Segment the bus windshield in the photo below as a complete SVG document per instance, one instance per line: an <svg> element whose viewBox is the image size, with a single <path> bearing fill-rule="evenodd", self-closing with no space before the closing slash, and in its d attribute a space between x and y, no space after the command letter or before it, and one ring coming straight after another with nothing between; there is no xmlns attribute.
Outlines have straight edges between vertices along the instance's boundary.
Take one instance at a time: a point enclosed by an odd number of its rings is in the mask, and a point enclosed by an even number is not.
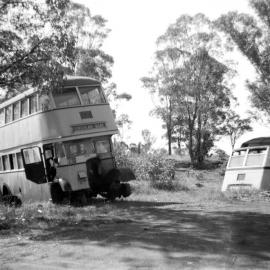
<svg viewBox="0 0 270 270"><path fill-rule="evenodd" d="M263 165L264 160L267 148L254 148L253 149L249 149L247 158L245 166L259 166Z"/></svg>
<svg viewBox="0 0 270 270"><path fill-rule="evenodd" d="M247 150L246 149L242 149L240 150L236 150L233 152L231 157L230 160L228 167L239 167L243 166L244 160L246 153Z"/></svg>
<svg viewBox="0 0 270 270"><path fill-rule="evenodd" d="M70 165L84 162L88 159L96 155L97 154L109 153L110 151L110 142L108 139L98 140L94 142L93 140L89 139L80 139L82 140L77 140L58 143L55 144L56 152L56 156L60 158L60 165Z"/></svg>

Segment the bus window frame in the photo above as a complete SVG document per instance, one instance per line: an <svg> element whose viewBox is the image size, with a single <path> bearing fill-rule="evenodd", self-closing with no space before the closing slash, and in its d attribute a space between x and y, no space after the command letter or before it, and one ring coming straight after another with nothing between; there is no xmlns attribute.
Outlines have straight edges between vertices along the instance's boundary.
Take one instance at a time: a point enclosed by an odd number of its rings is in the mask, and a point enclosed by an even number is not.
<svg viewBox="0 0 270 270"><path fill-rule="evenodd" d="M20 119L27 117L30 115L30 111L29 100L28 96L23 98L20 100ZM23 109L22 105L23 101L26 101L27 107L27 114L23 116L22 111L22 107Z"/></svg>
<svg viewBox="0 0 270 270"><path fill-rule="evenodd" d="M39 107L38 104L38 94L36 93L34 93L28 96L29 102L29 115L32 115L38 112L39 111L38 108ZM33 98L35 99L36 111L32 112L31 109L32 111L31 100Z"/></svg>
<svg viewBox="0 0 270 270"><path fill-rule="evenodd" d="M76 92L79 102L80 103L75 105L61 106L57 106L55 100L55 98L52 91L50 94L51 94L50 97L50 99L51 97L53 101L53 105L55 109L60 109L74 107L78 107L82 106L82 103L81 98L78 91L77 86L69 86L67 87L63 87L62 90L63 88L62 92L63 91L65 90L63 89L75 88Z"/></svg>
<svg viewBox="0 0 270 270"><path fill-rule="evenodd" d="M19 101L17 101L13 103L12 104L12 122L15 121L16 121L20 119L21 105L20 99ZM14 115L15 107L16 104L18 104L18 111L19 109L18 114L18 118L15 119Z"/></svg>
<svg viewBox="0 0 270 270"><path fill-rule="evenodd" d="M2 161L2 156L0 156L0 172L3 172L4 170L3 164Z"/></svg>
<svg viewBox="0 0 270 270"><path fill-rule="evenodd" d="M107 99L103 89L101 85L99 84L95 84L91 85L87 84L89 85L71 86L63 87L63 89L74 88L76 89L76 92L79 99L80 104L78 105L72 105L60 107L56 106L56 103L54 97L53 92L50 92L49 95L52 105L54 109L59 109L75 107L86 106L91 106L108 104L108 100ZM102 100L104 100L104 102L103 103L91 104L84 104L79 88L80 87L97 87Z"/></svg>
<svg viewBox="0 0 270 270"><path fill-rule="evenodd" d="M1 111L3 111L3 117L4 115L3 119L3 123L0 122L0 126L4 126L6 124L5 121L5 107L1 109L0 110Z"/></svg>
<svg viewBox="0 0 270 270"><path fill-rule="evenodd" d="M101 86L102 85L95 84L97 85L84 85L76 86L81 102L81 106L85 106L98 105L106 104L107 102L103 89ZM99 93L101 101L102 100L104 100L104 102L102 103L85 104L84 104L82 96L79 88L81 87L82 88L90 87L97 88L97 89Z"/></svg>
<svg viewBox="0 0 270 270"><path fill-rule="evenodd" d="M270 147L264 146L255 146L251 147L247 147L246 158L245 156L244 165L242 166L247 167L264 167L267 159L269 148ZM249 156L258 156L260 155L264 155L263 160L261 164L262 165L247 165L247 161ZM249 154L250 150L254 150L255 149L263 149L267 150L262 154L263 153L253 153Z"/></svg>
<svg viewBox="0 0 270 270"><path fill-rule="evenodd" d="M2 163L3 167L3 171L10 171L10 165L9 156L10 155L6 154L2 156L2 160L3 162ZM7 167L5 166L4 157L7 159Z"/></svg>
<svg viewBox="0 0 270 270"><path fill-rule="evenodd" d="M24 168L22 156L21 152L16 152L15 155L16 155L16 159L18 170L23 170ZM21 162L21 168L19 165L20 161L19 163L19 157L18 157L20 154Z"/></svg>

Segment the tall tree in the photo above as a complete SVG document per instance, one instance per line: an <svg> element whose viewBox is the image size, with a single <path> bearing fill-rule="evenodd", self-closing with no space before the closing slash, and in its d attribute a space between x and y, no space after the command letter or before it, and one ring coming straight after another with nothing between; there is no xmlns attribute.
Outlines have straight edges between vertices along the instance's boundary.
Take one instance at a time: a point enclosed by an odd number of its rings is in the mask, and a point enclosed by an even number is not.
<svg viewBox="0 0 270 270"><path fill-rule="evenodd" d="M83 76L90 76L104 83L108 82L108 80L111 76L111 68L113 64L113 58L102 50L103 42L107 37L110 30L106 26L106 20L102 16L98 15L92 15L89 9L83 5L71 2L68 9L67 16L72 26L72 30L76 37L76 63L75 74Z"/></svg>
<svg viewBox="0 0 270 270"><path fill-rule="evenodd" d="M154 143L155 143L156 139L151 133L150 130L146 129L143 129L141 133L142 135L143 140L142 149L145 153L148 153Z"/></svg>
<svg viewBox="0 0 270 270"><path fill-rule="evenodd" d="M257 72L257 77L255 81L247 81L247 85L250 91L252 105L269 115L270 115L270 56L269 58L270 50L270 0L250 0L250 5L257 15L258 16L234 12L230 12L225 15L223 15L216 21L216 25L227 34L230 39L234 42L242 54L246 56Z"/></svg>
<svg viewBox="0 0 270 270"><path fill-rule="evenodd" d="M89 9L81 5L65 0L43 0L39 1L25 0L1 0L0 5L0 86L6 92L8 96L16 94L18 90L23 91L23 86L33 86L45 91L58 87L62 82L64 74L73 74L92 77L106 84L106 95L113 97L117 96L115 89L116 85L108 82L111 76L111 69L113 62L113 58L102 50L102 45L109 31L106 27L106 20L98 15L95 16L91 14Z"/></svg>
<svg viewBox="0 0 270 270"><path fill-rule="evenodd" d="M230 109L227 113L226 111L226 117L223 123L223 127L221 129L221 134L229 136L232 149L232 151L234 147L237 139L241 136L247 131L252 131L251 122L251 118L245 118L241 119L239 115Z"/></svg>
<svg viewBox="0 0 270 270"><path fill-rule="evenodd" d="M206 152L212 144L212 133L204 129L204 135L200 132L195 133L195 127L199 126L198 130L202 130L203 120L198 114L202 114L203 102L207 101L205 95L207 82L212 96L216 91L222 91L215 96L220 96L224 94L226 87L220 87L222 83L224 84L225 75L229 71L224 66L216 61L213 57L223 58L227 43L222 43L222 39L219 34L214 28L212 23L207 17L202 14L198 14L193 17L186 15L179 17L175 23L169 26L165 34L159 37L157 42L158 48L156 55L156 59L152 73L150 77L141 78L145 87L158 96L160 102L154 112L163 120L166 128L168 141L169 155L171 152L171 144L177 133L189 134L188 139L188 145L191 158L194 165L202 163ZM218 103L222 107L229 103L230 94L228 90L228 98L224 99L224 103ZM194 147L194 137L197 136L198 145ZM214 90L213 80L218 84ZM182 128L176 125L180 124L186 125ZM204 143L200 142L203 136ZM211 73L205 73L206 69ZM203 147L206 151L201 151ZM208 116L208 125L210 120ZM213 106L212 102L209 106Z"/></svg>
<svg viewBox="0 0 270 270"><path fill-rule="evenodd" d="M70 21L65 17L69 1L58 0L42 2L37 2L29 0L2 0L0 3L0 87L8 96L16 94L17 90L22 90L21 85L36 86L45 91L58 86L67 70L72 70L75 62L75 39L70 30Z"/></svg>
<svg viewBox="0 0 270 270"><path fill-rule="evenodd" d="M186 124L184 134L184 138L186 142L191 160L193 165L199 167L203 164L205 157L212 146L216 138L220 131L221 126L226 116L226 110L229 108L230 104L231 93L224 83L224 78L227 71L227 67L220 63L215 59L209 55L207 51L203 49L199 49L195 54L190 57L178 71L178 75L177 82L178 86L175 90L175 94L177 98L178 113L181 114Z"/></svg>

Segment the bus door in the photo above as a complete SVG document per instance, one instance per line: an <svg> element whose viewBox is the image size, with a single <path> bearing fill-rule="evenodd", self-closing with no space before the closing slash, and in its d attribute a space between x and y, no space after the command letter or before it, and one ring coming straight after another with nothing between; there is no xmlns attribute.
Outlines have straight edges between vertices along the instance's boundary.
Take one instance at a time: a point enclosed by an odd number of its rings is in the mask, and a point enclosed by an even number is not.
<svg viewBox="0 0 270 270"><path fill-rule="evenodd" d="M40 184L45 183L47 182L46 177L43 161L40 147L36 146L35 147L31 147L22 149L21 151L26 177L29 180L35 183Z"/></svg>
<svg viewBox="0 0 270 270"><path fill-rule="evenodd" d="M54 149L53 144L47 144L43 146L43 150L44 154L45 164L47 173L48 181L51 182L53 181L56 175L55 158Z"/></svg>

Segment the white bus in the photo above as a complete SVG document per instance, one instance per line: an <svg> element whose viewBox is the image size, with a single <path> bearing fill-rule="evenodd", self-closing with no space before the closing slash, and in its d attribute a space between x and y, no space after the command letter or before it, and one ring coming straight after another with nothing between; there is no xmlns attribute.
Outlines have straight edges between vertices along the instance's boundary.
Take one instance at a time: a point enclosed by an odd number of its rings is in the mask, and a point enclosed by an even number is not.
<svg viewBox="0 0 270 270"><path fill-rule="evenodd" d="M31 89L10 99L0 105L0 198L5 201L14 201L18 202L42 200L51 200L56 203L60 203L67 197L83 198L99 194L112 199L118 197L130 195L130 186L126 182L134 178L134 174L128 169L117 169L114 158L111 139L112 135L118 132L111 109L98 81L85 77L66 77L61 89L54 90L47 94L40 94L36 89Z"/></svg>
<svg viewBox="0 0 270 270"><path fill-rule="evenodd" d="M250 189L266 190L270 190L270 137L260 137L248 141L242 144L240 148L233 150L232 154L229 159L227 166L223 183L222 187L222 191L233 189L245 188Z"/></svg>

